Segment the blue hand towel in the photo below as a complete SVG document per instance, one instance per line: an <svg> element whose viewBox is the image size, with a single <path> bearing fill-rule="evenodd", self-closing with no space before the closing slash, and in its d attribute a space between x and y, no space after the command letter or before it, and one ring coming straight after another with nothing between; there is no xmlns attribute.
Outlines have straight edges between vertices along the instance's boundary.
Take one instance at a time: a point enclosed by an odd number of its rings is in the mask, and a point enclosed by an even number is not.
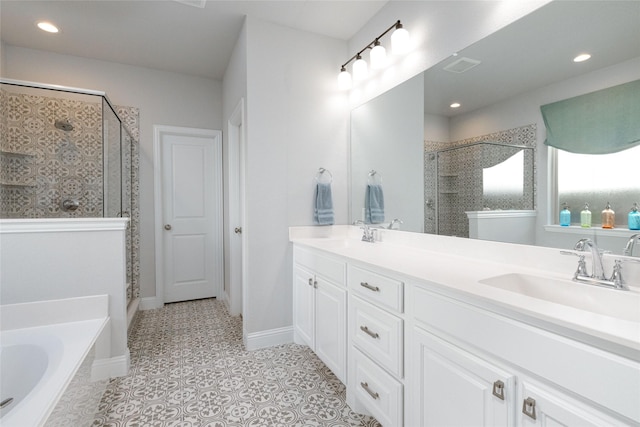
<svg viewBox="0 0 640 427"><path fill-rule="evenodd" d="M331 183L317 183L315 196L314 217L314 223L320 225L330 225L334 224L334 216L332 198L331 187Z"/></svg>
<svg viewBox="0 0 640 427"><path fill-rule="evenodd" d="M377 184L368 184L365 197L365 222L374 224L384 222L385 217L384 212L384 199L381 185Z"/></svg>

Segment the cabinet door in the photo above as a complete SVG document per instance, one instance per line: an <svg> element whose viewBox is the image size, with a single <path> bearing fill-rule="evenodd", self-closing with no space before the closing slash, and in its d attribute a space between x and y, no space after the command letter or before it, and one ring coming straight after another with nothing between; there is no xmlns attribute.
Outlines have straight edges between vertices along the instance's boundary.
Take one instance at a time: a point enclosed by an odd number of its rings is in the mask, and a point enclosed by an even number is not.
<svg viewBox="0 0 640 427"><path fill-rule="evenodd" d="M514 426L515 377L495 366L451 344L420 328L414 328L412 335L412 353L411 372L407 372L408 392L410 425L421 426Z"/></svg>
<svg viewBox="0 0 640 427"><path fill-rule="evenodd" d="M309 345L313 350L314 346L314 326L315 320L314 297L314 283L315 278L313 273L296 265L294 267L293 288L293 294L294 302L293 306L294 338L296 343Z"/></svg>
<svg viewBox="0 0 640 427"><path fill-rule="evenodd" d="M346 349L347 343L346 332L347 328L346 319L346 290L333 285L320 277L316 277L317 283L315 298L316 325L315 334L315 351L318 356L342 382L346 384Z"/></svg>
<svg viewBox="0 0 640 427"><path fill-rule="evenodd" d="M543 426L550 427L573 426L587 427L604 426L629 426L633 424L611 418L594 407L578 401L569 397L547 385L542 385L523 379L520 386L520 391L517 408L520 426L525 427Z"/></svg>

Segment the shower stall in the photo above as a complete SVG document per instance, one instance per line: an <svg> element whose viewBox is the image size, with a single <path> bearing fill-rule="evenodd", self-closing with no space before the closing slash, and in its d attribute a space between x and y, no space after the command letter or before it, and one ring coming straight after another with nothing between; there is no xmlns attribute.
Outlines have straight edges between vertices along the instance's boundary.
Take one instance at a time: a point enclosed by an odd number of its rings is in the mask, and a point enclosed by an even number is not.
<svg viewBox="0 0 640 427"><path fill-rule="evenodd" d="M477 141L442 149L425 152L425 232L429 233L463 237L470 237L467 213L485 211L499 212L533 210L535 198L535 151L533 147L525 145L490 141Z"/></svg>
<svg viewBox="0 0 640 427"><path fill-rule="evenodd" d="M139 297L138 268L139 261L138 156L138 112L137 108L113 106L104 92L4 79L0 79L0 219L130 217L127 233L127 303Z"/></svg>

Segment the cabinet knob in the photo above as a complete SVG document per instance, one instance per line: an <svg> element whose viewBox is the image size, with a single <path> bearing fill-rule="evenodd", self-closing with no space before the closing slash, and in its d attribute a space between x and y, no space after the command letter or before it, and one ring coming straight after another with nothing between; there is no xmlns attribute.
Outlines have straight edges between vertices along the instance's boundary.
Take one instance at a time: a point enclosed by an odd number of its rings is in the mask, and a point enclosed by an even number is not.
<svg viewBox="0 0 640 427"><path fill-rule="evenodd" d="M308 281L309 286L313 286L313 278L309 278Z"/></svg>
<svg viewBox="0 0 640 427"><path fill-rule="evenodd" d="M172 229L172 226L170 224L166 224L165 226L164 224L164 229L167 230L167 231Z"/></svg>
<svg viewBox="0 0 640 427"><path fill-rule="evenodd" d="M234 229L234 233L237 234L241 234L242 232L242 227L235 227Z"/></svg>
<svg viewBox="0 0 640 427"><path fill-rule="evenodd" d="M378 286L373 286L369 284L366 282L361 282L360 285L361 286L375 292L379 292L380 290Z"/></svg>
<svg viewBox="0 0 640 427"><path fill-rule="evenodd" d="M379 395L378 393L371 390L367 382L361 382L360 384L363 389L374 399L379 399Z"/></svg>
<svg viewBox="0 0 640 427"><path fill-rule="evenodd" d="M313 282L313 286L316 290L318 288L318 284L317 280L314 280Z"/></svg>
<svg viewBox="0 0 640 427"><path fill-rule="evenodd" d="M493 383L493 395L497 397L502 400L506 399L505 398L504 391L504 382L500 380L498 380Z"/></svg>
<svg viewBox="0 0 640 427"><path fill-rule="evenodd" d="M360 329L365 333L375 339L379 338L379 334L371 331L371 330L368 329L368 327L363 325L364 326L360 326Z"/></svg>
<svg viewBox="0 0 640 427"><path fill-rule="evenodd" d="M534 420L536 420L536 409L535 411L536 402L534 398L528 397L523 402L522 412L526 415Z"/></svg>

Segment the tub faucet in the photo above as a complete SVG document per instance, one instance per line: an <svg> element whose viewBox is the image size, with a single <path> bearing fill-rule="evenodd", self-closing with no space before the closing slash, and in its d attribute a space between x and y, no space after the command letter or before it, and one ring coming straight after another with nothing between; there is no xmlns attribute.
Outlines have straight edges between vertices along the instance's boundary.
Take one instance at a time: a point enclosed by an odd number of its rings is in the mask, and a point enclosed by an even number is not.
<svg viewBox="0 0 640 427"><path fill-rule="evenodd" d="M607 280L605 276L604 271L602 256L599 250L596 245L591 239L587 238L583 238L578 241L574 247L574 250L581 251L585 251L590 250L592 257L592 273L590 277L594 279L601 280Z"/></svg>
<svg viewBox="0 0 640 427"><path fill-rule="evenodd" d="M623 254L623 255L628 256L633 256L633 252L636 242L640 241L640 233L638 234L633 234L629 239L624 249Z"/></svg>
<svg viewBox="0 0 640 427"><path fill-rule="evenodd" d="M373 229L367 224L364 221L360 220L356 220L353 225L362 225L363 232L362 241L369 242L373 243L375 240L374 229Z"/></svg>

